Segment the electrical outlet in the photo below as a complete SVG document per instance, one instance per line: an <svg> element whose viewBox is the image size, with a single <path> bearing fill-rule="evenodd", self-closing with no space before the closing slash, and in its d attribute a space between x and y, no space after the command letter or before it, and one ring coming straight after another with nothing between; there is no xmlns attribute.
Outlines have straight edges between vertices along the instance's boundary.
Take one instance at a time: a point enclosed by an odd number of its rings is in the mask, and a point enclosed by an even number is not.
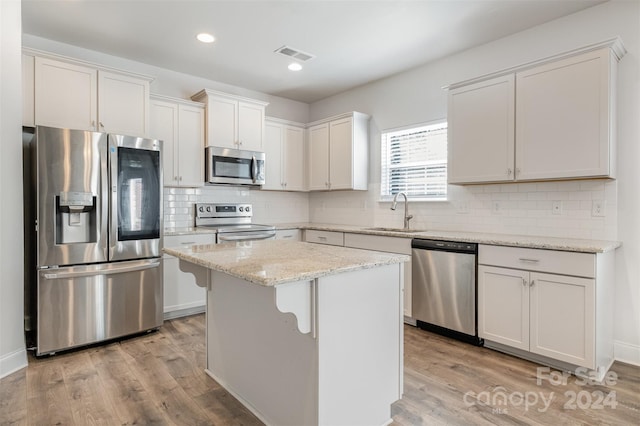
<svg viewBox="0 0 640 426"><path fill-rule="evenodd" d="M460 214L468 214L469 212L469 205L468 201L462 201L458 203L457 209L457 213Z"/></svg>
<svg viewBox="0 0 640 426"><path fill-rule="evenodd" d="M592 216L595 217L601 217L605 216L605 211L604 202L601 200L593 200L592 203Z"/></svg>
<svg viewBox="0 0 640 426"><path fill-rule="evenodd" d="M557 201L552 201L552 214L555 215L561 215L562 213L562 201L556 200Z"/></svg>

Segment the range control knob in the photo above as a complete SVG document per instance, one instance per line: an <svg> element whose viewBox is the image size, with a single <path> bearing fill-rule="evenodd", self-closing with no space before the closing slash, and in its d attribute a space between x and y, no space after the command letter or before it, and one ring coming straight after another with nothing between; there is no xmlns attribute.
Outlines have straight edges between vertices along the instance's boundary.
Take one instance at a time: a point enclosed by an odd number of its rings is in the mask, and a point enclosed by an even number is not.
<svg viewBox="0 0 640 426"><path fill-rule="evenodd" d="M200 212L204 212L204 207L202 206L200 206L199 209Z"/></svg>
<svg viewBox="0 0 640 426"><path fill-rule="evenodd" d="M244 211L244 208L243 207L239 207L239 211L242 212Z"/></svg>
<svg viewBox="0 0 640 426"><path fill-rule="evenodd" d="M212 207L208 206L206 207L206 211L210 213L211 212L211 208Z"/></svg>
<svg viewBox="0 0 640 426"><path fill-rule="evenodd" d="M250 208L248 205L246 208L245 206L245 211L248 212L250 212Z"/></svg>

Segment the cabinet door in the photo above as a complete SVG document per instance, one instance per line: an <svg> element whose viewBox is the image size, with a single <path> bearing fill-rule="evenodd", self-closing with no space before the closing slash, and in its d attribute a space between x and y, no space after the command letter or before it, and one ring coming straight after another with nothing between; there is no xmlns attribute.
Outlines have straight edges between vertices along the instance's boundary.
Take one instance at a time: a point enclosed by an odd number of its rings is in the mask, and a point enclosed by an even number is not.
<svg viewBox="0 0 640 426"><path fill-rule="evenodd" d="M38 125L85 130L97 130L97 71L90 68L49 59L36 57L35 62L35 124Z"/></svg>
<svg viewBox="0 0 640 426"><path fill-rule="evenodd" d="M180 315L170 314L173 312L203 307L206 305L206 289L197 285L193 274L184 272L179 269L179 259L168 255L163 255L163 262L164 309L165 317L175 317ZM199 235L165 236L165 247L183 247L195 244L213 244L215 238L211 235ZM193 312L185 312L185 314L189 314Z"/></svg>
<svg viewBox="0 0 640 426"><path fill-rule="evenodd" d="M329 127L328 123L325 123L309 128L309 147L308 168L309 190L325 190L329 189Z"/></svg>
<svg viewBox="0 0 640 426"><path fill-rule="evenodd" d="M179 184L179 180L176 155L178 139L178 107L175 103L158 100L152 100L150 104L150 137L163 141L162 149L163 165L163 180L165 186L175 186Z"/></svg>
<svg viewBox="0 0 640 426"><path fill-rule="evenodd" d="M516 178L520 180L531 179L608 176L610 171L611 101L609 89L611 75L610 68L616 62L610 59L611 51L607 48L543 65L517 74L516 109L517 122L516 143L516 164L519 169Z"/></svg>
<svg viewBox="0 0 640 426"><path fill-rule="evenodd" d="M305 191L305 163L304 129L298 127L286 126L284 130L283 166L283 180L285 185L284 189L292 191Z"/></svg>
<svg viewBox="0 0 640 426"><path fill-rule="evenodd" d="M514 77L512 74L451 90L448 96L448 183L494 182L501 181L510 181L514 179Z"/></svg>
<svg viewBox="0 0 640 426"><path fill-rule="evenodd" d="M330 189L353 189L353 122L351 118L338 120L330 122L329 137L329 175Z"/></svg>
<svg viewBox="0 0 640 426"><path fill-rule="evenodd" d="M236 132L238 123L237 114L237 106L238 102L234 100L223 98L216 98L210 97L207 104L207 145L211 146L231 148L236 148L237 136Z"/></svg>
<svg viewBox="0 0 640 426"><path fill-rule="evenodd" d="M264 128L264 108L263 106L241 101L238 101L238 134L237 139L239 144L239 148L244 150L263 151Z"/></svg>
<svg viewBox="0 0 640 426"><path fill-rule="evenodd" d="M531 352L574 364L590 368L595 368L595 280L589 279L539 273L531 273L530 290L530 348Z"/></svg>
<svg viewBox="0 0 640 426"><path fill-rule="evenodd" d="M98 71L98 102L99 130L118 134L144 137L148 136L149 108L149 81L115 73Z"/></svg>
<svg viewBox="0 0 640 426"><path fill-rule="evenodd" d="M529 272L481 265L478 268L478 331L479 337L516 348L525 350L529 350Z"/></svg>
<svg viewBox="0 0 640 426"><path fill-rule="evenodd" d="M34 107L34 88L35 58L32 56L22 55L22 97L23 101L22 118L22 126L35 126Z"/></svg>
<svg viewBox="0 0 640 426"><path fill-rule="evenodd" d="M266 161L265 178L265 183L261 188L265 190L279 190L283 189L282 169L282 150L284 135L284 130L281 124L267 122L265 126L265 138L264 149Z"/></svg>
<svg viewBox="0 0 640 426"><path fill-rule="evenodd" d="M181 186L187 186L194 187L203 186L205 177L204 166L204 125L205 115L203 107L186 105L179 105L178 136L178 141L177 160L179 175L179 182Z"/></svg>

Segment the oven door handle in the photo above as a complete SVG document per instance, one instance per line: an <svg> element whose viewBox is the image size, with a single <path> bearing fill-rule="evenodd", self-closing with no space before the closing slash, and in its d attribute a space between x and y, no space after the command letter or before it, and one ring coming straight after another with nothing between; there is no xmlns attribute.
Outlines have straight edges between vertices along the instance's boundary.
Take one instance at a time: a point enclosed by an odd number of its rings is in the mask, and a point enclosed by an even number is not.
<svg viewBox="0 0 640 426"><path fill-rule="evenodd" d="M275 233L259 233L261 234L239 235L235 235L225 236L218 233L218 240L221 242L238 241L261 240L267 239L275 237Z"/></svg>

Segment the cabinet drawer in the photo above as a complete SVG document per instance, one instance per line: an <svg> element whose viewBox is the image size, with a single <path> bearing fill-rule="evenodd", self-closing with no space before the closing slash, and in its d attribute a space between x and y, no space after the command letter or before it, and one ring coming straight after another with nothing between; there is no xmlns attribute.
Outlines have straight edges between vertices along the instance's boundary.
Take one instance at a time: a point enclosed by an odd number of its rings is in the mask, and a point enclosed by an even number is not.
<svg viewBox="0 0 640 426"><path fill-rule="evenodd" d="M340 232L327 231L311 230L305 230L305 241L308 242L317 243L340 246L344 246L344 233Z"/></svg>
<svg viewBox="0 0 640 426"><path fill-rule="evenodd" d="M411 238L377 236L360 234L344 233L344 243L345 247L351 247L386 252L411 255Z"/></svg>
<svg viewBox="0 0 640 426"><path fill-rule="evenodd" d="M187 235L165 236L164 239L164 247L178 247L196 244L215 244L215 234L211 233L212 234L195 234Z"/></svg>
<svg viewBox="0 0 640 426"><path fill-rule="evenodd" d="M596 263L594 254L537 249L486 245L479 245L478 263L480 264L534 271L555 273L558 274L594 278Z"/></svg>
<svg viewBox="0 0 640 426"><path fill-rule="evenodd" d="M300 230L298 229L288 229L286 230L278 230L277 229L275 238L278 240L282 240L299 241L301 240L300 235Z"/></svg>

